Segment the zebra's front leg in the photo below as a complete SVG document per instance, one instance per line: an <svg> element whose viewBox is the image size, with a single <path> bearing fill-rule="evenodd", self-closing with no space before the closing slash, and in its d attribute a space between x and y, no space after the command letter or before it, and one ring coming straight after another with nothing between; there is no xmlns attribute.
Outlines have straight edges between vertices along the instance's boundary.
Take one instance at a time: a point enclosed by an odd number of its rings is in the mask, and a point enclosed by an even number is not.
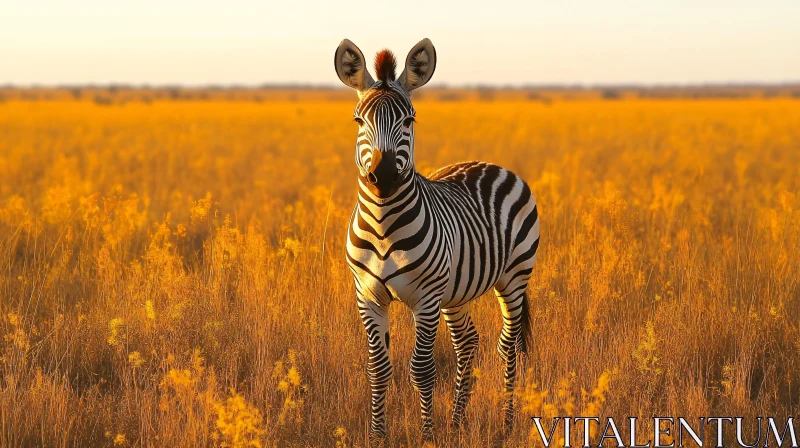
<svg viewBox="0 0 800 448"><path fill-rule="evenodd" d="M460 307L445 309L442 312L449 329L453 346L457 357L457 370L452 418L452 426L457 429L462 426L465 410L473 387L472 366L473 360L476 356L479 342L479 336L469 315L469 303Z"/></svg>
<svg viewBox="0 0 800 448"><path fill-rule="evenodd" d="M414 311L415 333L415 345L410 364L410 374L412 385L419 391L421 404L421 429L423 442L433 442L433 424L432 420L433 404L433 393L436 371L433 353L440 313L440 301L436 299L429 302L424 306L420 305Z"/></svg>
<svg viewBox="0 0 800 448"><path fill-rule="evenodd" d="M370 444L374 446L381 446L384 442L387 434L386 427L386 397L393 371L388 352L390 342L388 316L388 307L384 307L372 301L359 299L359 311L366 331L369 348L368 373L371 389L371 411Z"/></svg>

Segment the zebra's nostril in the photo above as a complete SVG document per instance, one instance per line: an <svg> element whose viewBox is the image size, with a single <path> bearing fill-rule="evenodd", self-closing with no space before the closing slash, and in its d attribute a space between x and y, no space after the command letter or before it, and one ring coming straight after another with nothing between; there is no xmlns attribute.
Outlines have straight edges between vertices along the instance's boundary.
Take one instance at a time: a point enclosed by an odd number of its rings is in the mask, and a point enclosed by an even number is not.
<svg viewBox="0 0 800 448"><path fill-rule="evenodd" d="M367 174L367 179L370 184L376 184L377 182L377 178L375 174L371 172Z"/></svg>

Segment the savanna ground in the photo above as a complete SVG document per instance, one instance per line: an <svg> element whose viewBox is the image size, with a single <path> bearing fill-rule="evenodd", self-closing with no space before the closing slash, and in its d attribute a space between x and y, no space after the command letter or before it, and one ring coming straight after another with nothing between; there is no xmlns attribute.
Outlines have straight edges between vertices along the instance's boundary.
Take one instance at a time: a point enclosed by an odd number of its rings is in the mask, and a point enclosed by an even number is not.
<svg viewBox="0 0 800 448"><path fill-rule="evenodd" d="M355 200L353 93L298 93L254 100L208 96L190 102L135 93L125 101L69 93L42 101L10 93L0 105L0 401L0 445L63 447L112 446L364 446L368 425L367 347L344 257L345 225ZM800 410L800 199L800 102L797 98L689 99L498 97L436 97L423 94L418 102L416 165L423 174L450 162L481 159L504 165L527 179L538 201L542 226L540 253L531 284L536 340L519 387L518 423L509 446L530 444L531 415L640 416L796 416ZM502 366L494 348L502 322L492 295L479 299L472 312L481 337L476 388L461 436L446 431L456 367L445 327L440 330L435 353L439 373L435 398L435 422L441 446L484 446L498 442L501 420ZM390 445L417 446L419 402L409 383L407 367L413 344L412 315L400 305L391 307L395 380L389 398Z"/></svg>

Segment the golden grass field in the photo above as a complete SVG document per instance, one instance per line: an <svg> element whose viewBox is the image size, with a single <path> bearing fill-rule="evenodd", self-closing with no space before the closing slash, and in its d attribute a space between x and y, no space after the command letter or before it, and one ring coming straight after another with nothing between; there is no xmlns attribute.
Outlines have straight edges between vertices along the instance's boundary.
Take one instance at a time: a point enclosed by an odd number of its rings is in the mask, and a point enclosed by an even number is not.
<svg viewBox="0 0 800 448"><path fill-rule="evenodd" d="M91 446L176 447L225 446L364 446L368 428L369 389L365 368L366 342L344 253L346 223L356 198L354 94L300 93L282 99L182 101L156 98L115 103L65 95L51 100L20 100L7 95L0 112L0 446L86 447ZM532 435L531 415L672 416L798 416L800 402L800 100L791 98L623 100L511 98L443 100L423 95L417 106L416 168L423 173L456 161L482 159L508 167L527 180L538 200L542 231L538 262L531 280L536 340L519 387L518 422L508 446L527 446ZM435 421L439 446L479 447L497 443L501 431L502 367L494 347L502 324L494 296L480 298L472 312L481 337L477 383L462 434L447 432L456 362L445 329L440 330L435 353L438 366ZM410 312L401 305L391 307L394 383L389 396L390 446L417 446L419 438L419 401L407 378L414 331Z"/></svg>

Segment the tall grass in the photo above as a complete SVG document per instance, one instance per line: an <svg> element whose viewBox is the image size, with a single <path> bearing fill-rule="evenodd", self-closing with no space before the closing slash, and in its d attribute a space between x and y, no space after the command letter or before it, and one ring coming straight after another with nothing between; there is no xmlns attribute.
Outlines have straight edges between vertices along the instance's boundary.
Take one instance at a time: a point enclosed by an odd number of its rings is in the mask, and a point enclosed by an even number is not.
<svg viewBox="0 0 800 448"><path fill-rule="evenodd" d="M0 104L0 391L0 446L364 446L368 425L368 391L365 336L356 309L351 276L343 260L346 222L355 199L354 126L351 122L353 101L299 100L256 103L155 101L105 105L90 101L7 101ZM800 411L800 263L800 126L800 102L791 100L684 100L436 102L418 101L417 166L424 173L457 160L483 159L504 165L527 179L539 203L543 238L531 289L537 339L520 385L520 418L510 445L526 445L532 435L531 415L691 416L787 416ZM435 356L439 371L435 401L435 423L441 446L484 446L498 441L501 429L502 367L494 348L501 324L495 299L483 296L472 313L481 337L476 387L461 435L446 431L456 364L446 336L438 338ZM400 305L391 307L392 358L396 371L388 402L391 446L417 446L419 402L409 383L407 367L413 343L411 314Z"/></svg>

